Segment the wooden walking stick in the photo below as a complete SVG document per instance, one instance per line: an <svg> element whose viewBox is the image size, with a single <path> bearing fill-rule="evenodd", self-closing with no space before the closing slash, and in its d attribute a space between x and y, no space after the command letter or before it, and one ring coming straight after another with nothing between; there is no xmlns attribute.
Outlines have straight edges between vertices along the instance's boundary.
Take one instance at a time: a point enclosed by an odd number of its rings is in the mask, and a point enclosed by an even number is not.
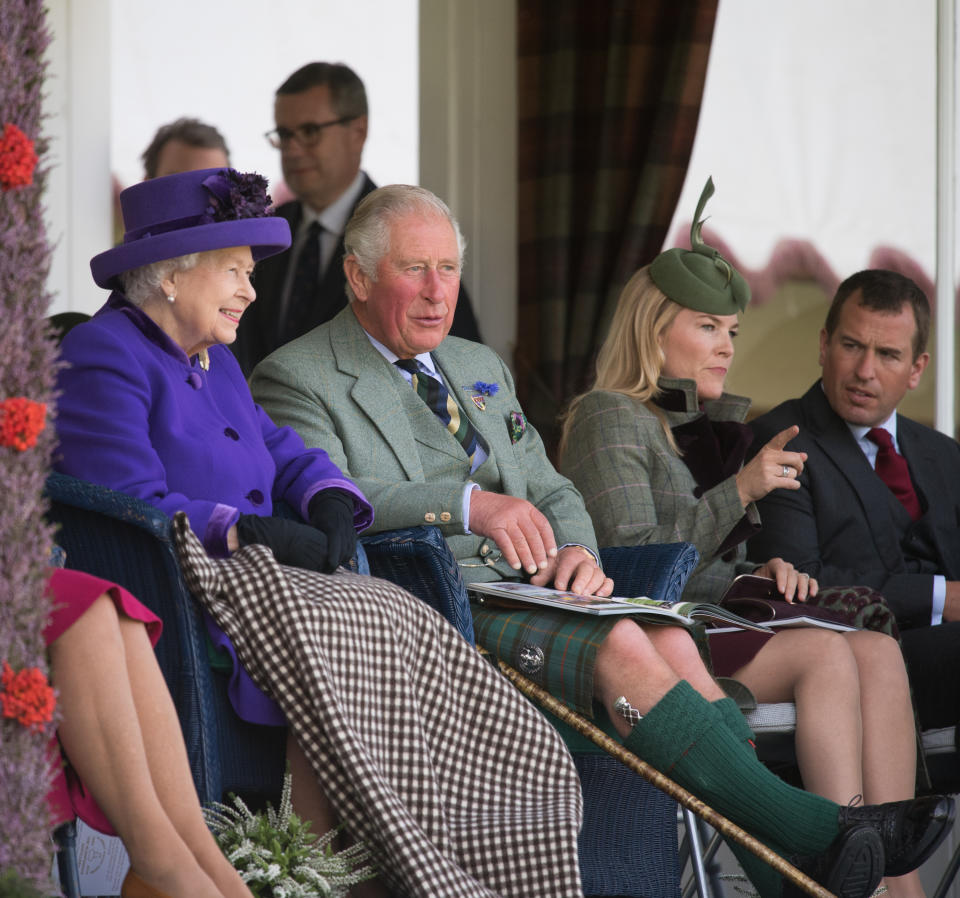
<svg viewBox="0 0 960 898"><path fill-rule="evenodd" d="M640 759L602 731L507 664L498 660L499 669L524 695L537 701L541 706L572 727L662 791L700 817L725 837L734 841L746 848L783 876L815 898L837 898L834 894L828 891L752 836L704 803L671 779Z"/></svg>

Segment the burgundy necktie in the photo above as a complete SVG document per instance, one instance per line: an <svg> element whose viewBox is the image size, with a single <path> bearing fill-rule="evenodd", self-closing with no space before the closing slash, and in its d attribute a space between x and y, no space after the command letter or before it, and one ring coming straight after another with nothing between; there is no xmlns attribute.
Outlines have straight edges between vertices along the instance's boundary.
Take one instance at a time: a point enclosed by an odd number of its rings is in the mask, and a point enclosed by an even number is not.
<svg viewBox="0 0 960 898"><path fill-rule="evenodd" d="M878 447L875 469L877 474L904 506L914 521L918 520L922 514L921 507L911 480L907 463L904 457L895 450L890 433L882 428L873 428L866 435L868 439L875 443Z"/></svg>

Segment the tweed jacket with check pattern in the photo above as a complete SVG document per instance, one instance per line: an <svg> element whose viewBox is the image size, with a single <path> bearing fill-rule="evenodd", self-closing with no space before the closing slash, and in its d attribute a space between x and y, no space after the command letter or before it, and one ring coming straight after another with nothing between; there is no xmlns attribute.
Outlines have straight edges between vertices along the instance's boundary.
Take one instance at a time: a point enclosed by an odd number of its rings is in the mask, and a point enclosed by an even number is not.
<svg viewBox="0 0 960 898"><path fill-rule="evenodd" d="M660 420L646 404L616 391L594 391L586 395L575 409L560 469L580 489L593 520L600 546L616 546L685 541L693 542L702 559L684 591L684 600L716 601L735 575L755 569L756 565L744 563L745 549L741 542L732 548L723 544L738 525L748 533L752 528L741 527L745 514L752 525L759 525L759 515L752 502L745 511L732 476L696 497L697 484L686 464L669 446ZM694 381L660 378L662 389L683 390L685 411L662 411L670 428L707 413L711 420L743 421L750 403L746 398L725 394L718 400L704 402L704 412L699 410Z"/></svg>

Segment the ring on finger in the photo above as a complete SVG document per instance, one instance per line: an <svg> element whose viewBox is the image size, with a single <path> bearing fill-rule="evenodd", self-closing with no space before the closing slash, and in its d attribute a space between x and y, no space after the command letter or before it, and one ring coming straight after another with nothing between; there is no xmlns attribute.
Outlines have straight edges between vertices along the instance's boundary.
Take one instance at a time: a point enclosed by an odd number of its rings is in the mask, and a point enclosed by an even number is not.
<svg viewBox="0 0 960 898"><path fill-rule="evenodd" d="M782 477L786 478L790 478L793 468L787 465L782 465Z"/></svg>

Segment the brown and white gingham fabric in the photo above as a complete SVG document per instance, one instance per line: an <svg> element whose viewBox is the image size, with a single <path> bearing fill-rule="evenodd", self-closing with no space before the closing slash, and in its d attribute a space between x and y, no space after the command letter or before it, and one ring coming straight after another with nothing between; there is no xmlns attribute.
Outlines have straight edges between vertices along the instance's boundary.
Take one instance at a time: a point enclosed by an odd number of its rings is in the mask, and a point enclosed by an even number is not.
<svg viewBox="0 0 960 898"><path fill-rule="evenodd" d="M249 545L227 559L210 559L181 512L174 520L175 539L188 586L230 638L252 679L281 705L324 790L351 834L371 845L388 884L402 894L427 898L479 896L582 896L576 845L582 810L579 782L569 754L552 728L448 623L416 598L386 581L345 573L325 575L278 565L267 547Z"/></svg>

